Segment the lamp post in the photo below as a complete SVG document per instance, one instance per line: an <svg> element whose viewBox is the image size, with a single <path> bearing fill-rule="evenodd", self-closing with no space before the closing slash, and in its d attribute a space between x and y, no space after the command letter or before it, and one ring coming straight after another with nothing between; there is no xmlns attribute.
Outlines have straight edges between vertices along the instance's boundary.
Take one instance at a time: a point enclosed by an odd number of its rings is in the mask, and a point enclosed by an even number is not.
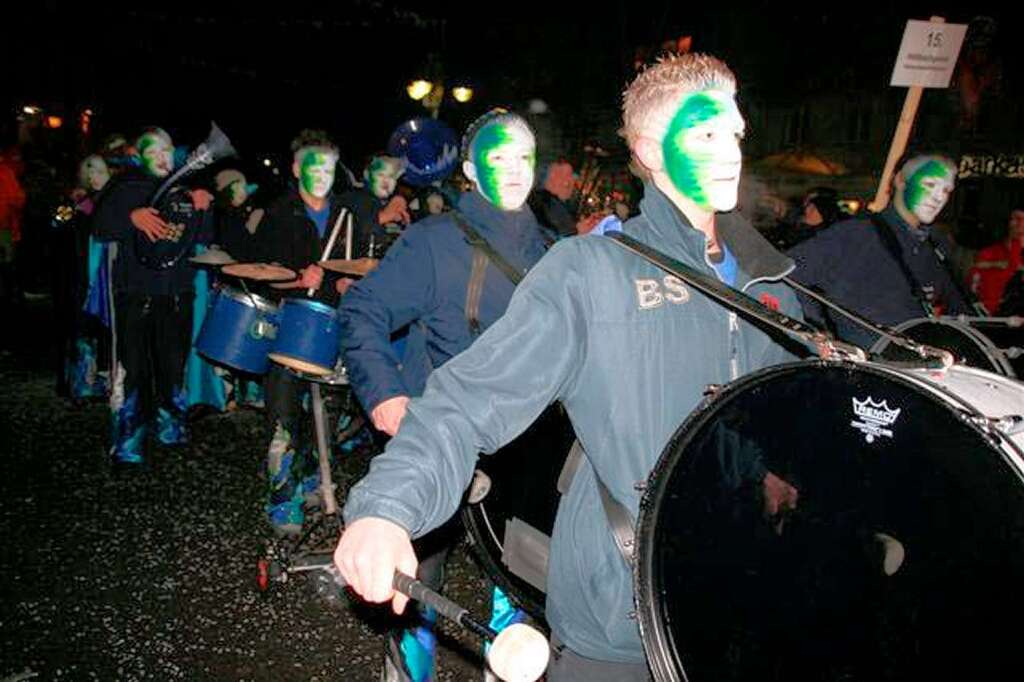
<svg viewBox="0 0 1024 682"><path fill-rule="evenodd" d="M406 87L407 95L415 101L419 101L431 114L432 118L437 118L446 93L445 79L440 61L433 55L429 54L423 75L409 82ZM469 102L474 94L473 89L466 84L460 81L451 90L452 99L461 104Z"/></svg>

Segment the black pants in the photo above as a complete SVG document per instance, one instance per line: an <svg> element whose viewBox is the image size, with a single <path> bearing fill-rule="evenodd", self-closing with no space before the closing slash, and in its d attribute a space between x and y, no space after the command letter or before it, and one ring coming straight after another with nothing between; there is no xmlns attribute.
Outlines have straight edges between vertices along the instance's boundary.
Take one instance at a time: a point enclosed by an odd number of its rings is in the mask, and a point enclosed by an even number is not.
<svg viewBox="0 0 1024 682"><path fill-rule="evenodd" d="M185 441L184 422L187 400L184 384L184 371L191 344L193 294L189 292L176 295L151 296L133 293L118 293L115 298L117 374L111 399L114 416L113 456L120 461L139 462L143 456L142 448L148 423L155 417L158 438L165 444L176 444Z"/></svg>

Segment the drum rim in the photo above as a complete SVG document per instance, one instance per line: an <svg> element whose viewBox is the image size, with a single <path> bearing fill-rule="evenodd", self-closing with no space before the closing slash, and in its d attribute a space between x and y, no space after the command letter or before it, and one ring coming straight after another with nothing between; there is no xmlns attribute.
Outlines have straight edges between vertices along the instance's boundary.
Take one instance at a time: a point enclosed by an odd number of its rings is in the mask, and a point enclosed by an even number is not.
<svg viewBox="0 0 1024 682"><path fill-rule="evenodd" d="M229 286L223 286L220 291L221 294L239 303L266 313L275 313L279 311L280 306L268 299L253 293L246 293L236 288Z"/></svg>
<svg viewBox="0 0 1024 682"><path fill-rule="evenodd" d="M314 311L328 315L335 318L338 314L337 309L322 302L308 299L296 298L286 298L282 305L297 305L308 308Z"/></svg>
<svg viewBox="0 0 1024 682"><path fill-rule="evenodd" d="M816 371L831 370L864 371L889 378L904 385L935 394L943 398L950 409L958 408L975 416L982 415L976 407L944 386L914 373L877 362L859 362L812 359L771 366L744 376L728 384L715 394L705 399L685 418L664 447L649 475L640 503L636 525L636 548L632 570L634 603L643 649L654 680L688 680L685 671L680 672L674 667L668 633L660 620L660 609L654 600L652 537L657 527L656 522L664 498L665 474L679 458L672 454L683 449L679 446L707 422L714 413L738 394L770 377L796 373L806 367ZM983 439L991 441L992 436L969 420L961 420ZM979 372L1003 379L1007 378L976 368L960 367L973 373ZM1007 437L1001 444L1019 452ZM1018 472L1024 481L1024 469ZM1004 458L1011 456L1003 450Z"/></svg>
<svg viewBox="0 0 1024 682"><path fill-rule="evenodd" d="M976 343L985 355L1000 372L1005 376L1016 379L1017 375L1012 366L999 347L990 339L969 323L954 316L944 316L936 318L925 317L908 320L896 326L893 331L901 335L905 335L906 330L924 323L948 326L957 330ZM873 354L880 353L892 343L884 337L880 337L869 350Z"/></svg>

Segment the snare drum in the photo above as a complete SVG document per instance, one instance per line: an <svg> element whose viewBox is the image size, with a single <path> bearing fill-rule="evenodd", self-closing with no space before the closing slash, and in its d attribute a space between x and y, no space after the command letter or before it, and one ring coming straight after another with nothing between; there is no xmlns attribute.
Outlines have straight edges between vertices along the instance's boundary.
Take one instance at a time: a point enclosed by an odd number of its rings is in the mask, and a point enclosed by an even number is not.
<svg viewBox="0 0 1024 682"><path fill-rule="evenodd" d="M196 350L211 361L231 368L258 375L267 373L269 367L268 354L276 337L279 310L277 305L267 299L229 287L222 287L211 300L210 306L195 344Z"/></svg>
<svg viewBox="0 0 1024 682"><path fill-rule="evenodd" d="M969 366L980 368L1010 377L1024 379L1024 326L1018 323L1021 318L945 317L936 319L926 318L912 319L897 326L894 331L921 343L951 351L958 361ZM883 336L870 350L889 360L909 360L908 352L892 344Z"/></svg>
<svg viewBox="0 0 1024 682"><path fill-rule="evenodd" d="M1024 433L1018 420L1024 409L1024 384L977 369L956 366L943 373L903 370L881 364L808 361L763 370L727 386L683 423L665 450L648 480L638 522L635 580L638 617L645 651L656 681L996 679L1019 667L1019 622L1024 609ZM763 486L757 474L762 466L799 490L797 506L784 520L766 518Z"/></svg>
<svg viewBox="0 0 1024 682"><path fill-rule="evenodd" d="M318 376L330 375L334 370L339 353L340 327L337 310L320 302L303 299L286 299L281 308L279 329L272 351L269 355L270 359L292 369Z"/></svg>

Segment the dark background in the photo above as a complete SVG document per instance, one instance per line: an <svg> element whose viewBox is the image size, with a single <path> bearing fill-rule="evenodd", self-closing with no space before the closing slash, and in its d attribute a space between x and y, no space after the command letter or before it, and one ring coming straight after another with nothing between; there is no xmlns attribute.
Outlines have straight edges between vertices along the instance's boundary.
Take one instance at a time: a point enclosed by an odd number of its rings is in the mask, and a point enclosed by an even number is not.
<svg viewBox="0 0 1024 682"><path fill-rule="evenodd" d="M256 153L283 152L297 128L322 126L335 134L350 162L383 146L388 134L400 121L424 110L405 96L404 85L423 68L428 52L439 56L447 80L466 79L476 87L476 97L468 106L445 100L440 116L457 129L486 108L498 104L521 108L532 97L548 102L551 120L568 145L588 137L608 137L616 122L620 92L631 76L636 53L681 35L693 35L693 49L719 55L739 74L741 95L765 100L789 100L848 87L886 89L905 20L942 13L950 22L966 23L976 15L990 15L1000 22L996 48L1004 62L1004 96L1019 96L1020 55L1015 10L995 9L995 3L840 3L794 11L777 2L731 5L613 0L603 3L354 1L319 3L70 3L47 1L9 5L3 42L7 106L36 103L71 120L86 106L95 110L94 133L117 130L132 135L141 124L166 126L177 142L192 144L204 137L211 117L227 130L239 149Z"/></svg>

